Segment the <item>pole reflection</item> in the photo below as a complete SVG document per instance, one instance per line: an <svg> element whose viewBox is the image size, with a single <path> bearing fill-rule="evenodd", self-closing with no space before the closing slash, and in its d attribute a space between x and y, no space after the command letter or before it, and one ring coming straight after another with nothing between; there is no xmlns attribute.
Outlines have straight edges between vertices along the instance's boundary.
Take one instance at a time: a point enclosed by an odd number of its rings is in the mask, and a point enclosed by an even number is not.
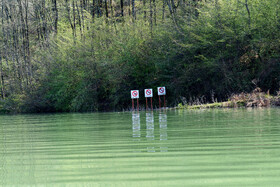
<svg viewBox="0 0 280 187"><path fill-rule="evenodd" d="M134 113L132 113L132 127L133 133L132 135L135 141L140 141L141 136L141 132L140 117L140 113L136 112Z"/></svg>
<svg viewBox="0 0 280 187"><path fill-rule="evenodd" d="M155 137L154 132L154 117L153 112L148 113L147 111L146 116L146 139L149 141L153 141ZM152 146L148 146L147 149L148 152L155 152L155 147L151 145Z"/></svg>
<svg viewBox="0 0 280 187"><path fill-rule="evenodd" d="M168 140L167 127L167 117L166 113L160 113L159 116L159 123L160 131L159 129L160 135L160 141L166 141ZM166 152L168 151L168 147L164 145L160 146L160 151L162 152Z"/></svg>
<svg viewBox="0 0 280 187"><path fill-rule="evenodd" d="M155 114L152 112L146 112L146 116L145 114L146 120L146 130L145 128L146 134L146 141L142 138L141 140L141 126L140 113L138 112L133 112L132 115L132 135L133 141L139 141L139 143L137 143L137 151L158 152L156 151L163 152L167 152L168 150L167 142L168 138L168 136L167 113L163 112L158 113L158 117L159 126L157 126L157 121L155 125L155 116L157 113ZM143 128L142 131L142 137L144 132ZM157 120L157 115L156 118Z"/></svg>

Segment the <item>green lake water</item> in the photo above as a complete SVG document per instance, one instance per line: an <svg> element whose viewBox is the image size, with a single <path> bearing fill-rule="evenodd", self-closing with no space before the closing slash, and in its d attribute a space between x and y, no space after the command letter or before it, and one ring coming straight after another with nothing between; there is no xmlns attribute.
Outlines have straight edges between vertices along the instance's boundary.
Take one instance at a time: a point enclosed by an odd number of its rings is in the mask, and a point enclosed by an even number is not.
<svg viewBox="0 0 280 187"><path fill-rule="evenodd" d="M0 186L275 186L280 186L280 108L270 109L221 109L217 110L175 111L128 113L102 113L68 114L22 115L0 115Z"/></svg>

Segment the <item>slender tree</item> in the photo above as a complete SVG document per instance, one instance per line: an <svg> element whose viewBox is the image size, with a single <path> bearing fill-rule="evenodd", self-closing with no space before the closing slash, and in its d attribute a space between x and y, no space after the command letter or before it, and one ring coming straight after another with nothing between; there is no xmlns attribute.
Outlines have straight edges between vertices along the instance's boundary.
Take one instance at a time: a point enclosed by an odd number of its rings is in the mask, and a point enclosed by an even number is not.
<svg viewBox="0 0 280 187"><path fill-rule="evenodd" d="M135 0L132 0L132 12L133 20L136 20L136 16L135 7Z"/></svg>
<svg viewBox="0 0 280 187"><path fill-rule="evenodd" d="M54 30L57 35L58 29L58 13L57 0L52 0L53 6L52 10L54 15Z"/></svg>
<svg viewBox="0 0 280 187"><path fill-rule="evenodd" d="M121 8L121 15L123 18L124 14L124 5L123 0L120 0Z"/></svg>

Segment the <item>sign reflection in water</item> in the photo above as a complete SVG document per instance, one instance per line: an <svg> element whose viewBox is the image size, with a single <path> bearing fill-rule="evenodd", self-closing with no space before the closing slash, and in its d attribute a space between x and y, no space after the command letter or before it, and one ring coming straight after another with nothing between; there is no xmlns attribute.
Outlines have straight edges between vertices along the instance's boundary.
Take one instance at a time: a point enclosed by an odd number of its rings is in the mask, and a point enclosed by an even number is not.
<svg viewBox="0 0 280 187"><path fill-rule="evenodd" d="M163 152L167 152L168 150L167 142L168 138L167 123L167 117L166 113L163 112L158 114L158 125L160 126L157 126L157 119L155 123L155 117L153 112L147 112L146 115L146 130L145 135L146 133L146 139L142 138L142 142L141 139L141 126L140 113L136 112L132 112L132 133L133 141L139 141L139 147L141 147L146 150L144 151L151 152L156 152L158 151Z"/></svg>
<svg viewBox="0 0 280 187"><path fill-rule="evenodd" d="M280 180L279 176L280 166L280 108L265 109L228 109L169 111L156 111L152 113L154 117L154 138L146 137L147 133L152 129L146 129L146 112L133 113L105 113L22 115L0 115L0 186L121 186L247 186L261 187L266 186L279 186ZM155 147L154 152L147 152L147 147ZM162 152L164 147L168 147L168 152Z"/></svg>
<svg viewBox="0 0 280 187"><path fill-rule="evenodd" d="M133 111L132 116L132 123L133 137L135 141L140 141L141 136L141 132L140 129L141 131L140 118L140 113L136 112L134 113Z"/></svg>
<svg viewBox="0 0 280 187"><path fill-rule="evenodd" d="M154 117L153 112L149 113L147 111L146 116L146 139L149 141L154 141L155 138L154 133ZM147 147L147 151L150 152L155 152L155 147L153 145L153 143Z"/></svg>
<svg viewBox="0 0 280 187"><path fill-rule="evenodd" d="M166 113L160 113L159 115L159 119L160 135L160 141L166 141L168 139L167 128L167 117ZM163 144L160 148L161 153L162 152L166 152L168 151L168 147L164 145Z"/></svg>

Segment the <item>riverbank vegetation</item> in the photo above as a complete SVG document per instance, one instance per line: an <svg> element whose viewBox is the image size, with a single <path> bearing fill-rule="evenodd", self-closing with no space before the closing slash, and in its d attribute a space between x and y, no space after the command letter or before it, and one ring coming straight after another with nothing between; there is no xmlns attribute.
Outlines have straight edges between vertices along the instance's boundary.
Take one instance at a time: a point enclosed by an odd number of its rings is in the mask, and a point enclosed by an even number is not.
<svg viewBox="0 0 280 187"><path fill-rule="evenodd" d="M277 95L273 96L270 95L268 91L267 93L262 92L260 88L256 88L252 93L248 93L234 94L228 99L228 101L221 102L207 103L203 103L198 99L193 103L187 103L183 105L182 103L178 104L178 109L201 109L222 108L242 108L261 107L280 106L280 92L277 93Z"/></svg>
<svg viewBox="0 0 280 187"><path fill-rule="evenodd" d="M155 91L157 86L166 86L168 105L175 106L179 103L189 103L198 97L206 103L214 103L226 101L234 94L239 97L238 93L249 93L259 86L265 93L269 91L271 95L276 95L279 90L280 78L280 5L278 0L263 1L259 0L177 0L143 0L139 1L129 0L2 0L0 10L0 90L1 94L0 111L5 112L58 112L81 111L102 111L127 109L130 105L130 90L139 89L141 94L145 88L153 88ZM140 103L144 103L144 96L140 95Z"/></svg>

